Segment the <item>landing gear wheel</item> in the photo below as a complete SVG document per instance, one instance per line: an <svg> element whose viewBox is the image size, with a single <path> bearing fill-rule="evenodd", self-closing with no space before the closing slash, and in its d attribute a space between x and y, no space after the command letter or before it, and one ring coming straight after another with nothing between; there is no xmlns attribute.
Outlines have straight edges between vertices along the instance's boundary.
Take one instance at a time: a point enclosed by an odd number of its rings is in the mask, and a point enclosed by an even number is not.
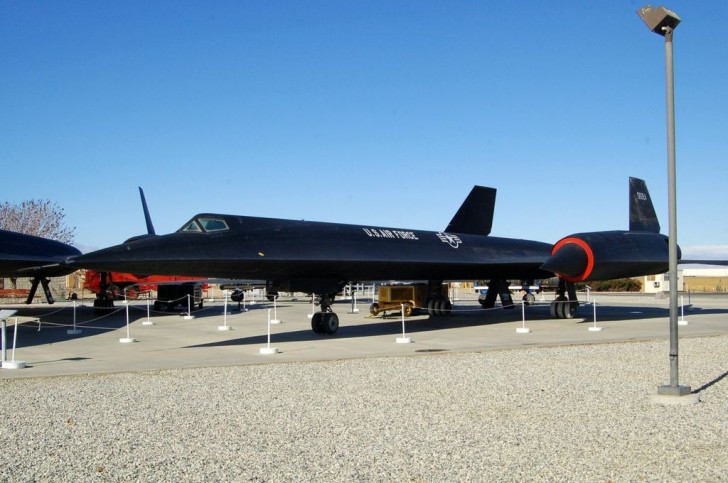
<svg viewBox="0 0 728 483"><path fill-rule="evenodd" d="M557 301L552 301L550 304L550 316L553 318L560 318L557 313L557 305L560 303Z"/></svg>
<svg viewBox="0 0 728 483"><path fill-rule="evenodd" d="M437 305L437 309L438 315L442 316L446 316L449 315L452 309L452 304L449 299L440 299Z"/></svg>
<svg viewBox="0 0 728 483"><path fill-rule="evenodd" d="M576 314L578 306L578 302L572 301L557 301L559 300L551 302L550 311L552 317L560 319L572 319Z"/></svg>
<svg viewBox="0 0 728 483"><path fill-rule="evenodd" d="M322 325L324 333L331 335L335 333L338 329L339 325L339 320L337 314L332 312L322 314L323 318Z"/></svg>
<svg viewBox="0 0 728 483"><path fill-rule="evenodd" d="M311 320L311 326L314 333L319 334L323 334L325 329L324 327L323 320L324 313L320 312L315 312Z"/></svg>
<svg viewBox="0 0 728 483"><path fill-rule="evenodd" d="M523 296L523 300L526 305L530 305L534 303L535 303L535 295L531 293L528 293Z"/></svg>
<svg viewBox="0 0 728 483"><path fill-rule="evenodd" d="M561 314L562 318L566 319L570 319L574 318L577 310L578 304L577 302L563 302L561 309Z"/></svg>
<svg viewBox="0 0 728 483"><path fill-rule="evenodd" d="M432 299L428 301L427 308L428 314L429 316L433 316L438 315L437 310L437 300L433 299Z"/></svg>

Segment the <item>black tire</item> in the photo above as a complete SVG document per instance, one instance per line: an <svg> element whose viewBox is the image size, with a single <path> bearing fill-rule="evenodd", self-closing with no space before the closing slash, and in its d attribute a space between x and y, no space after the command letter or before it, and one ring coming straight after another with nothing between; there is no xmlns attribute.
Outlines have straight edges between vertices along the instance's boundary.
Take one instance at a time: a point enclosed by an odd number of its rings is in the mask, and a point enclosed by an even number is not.
<svg viewBox="0 0 728 483"><path fill-rule="evenodd" d="M323 315L322 324L324 333L331 335L337 332L339 325L339 319L336 313L329 312L324 314Z"/></svg>
<svg viewBox="0 0 728 483"><path fill-rule="evenodd" d="M578 302L570 301L572 302L564 302L562 309L563 319L573 319L576 314L578 306Z"/></svg>
<svg viewBox="0 0 728 483"><path fill-rule="evenodd" d="M311 325L312 329L315 334L323 334L324 330L323 319L324 313L320 312L315 312L311 320Z"/></svg>
<svg viewBox="0 0 728 483"><path fill-rule="evenodd" d="M578 302L572 301L555 301L551 303L551 310L552 316L561 319L573 319L576 314L578 306Z"/></svg>
<svg viewBox="0 0 728 483"><path fill-rule="evenodd" d="M445 316L450 315L452 308L452 304L450 300L448 299L441 299L438 304L438 311L440 316Z"/></svg>
<svg viewBox="0 0 728 483"><path fill-rule="evenodd" d="M534 303L535 303L535 295L531 293L524 294L523 299L523 300L526 305L530 305Z"/></svg>
<svg viewBox="0 0 728 483"><path fill-rule="evenodd" d="M438 315L437 308L437 300L433 299L428 300L427 308L428 314L429 316L433 316Z"/></svg>
<svg viewBox="0 0 728 483"><path fill-rule="evenodd" d="M370 314L374 316L378 315L380 311L379 308L380 307L378 303L372 303L370 306L369 310Z"/></svg>

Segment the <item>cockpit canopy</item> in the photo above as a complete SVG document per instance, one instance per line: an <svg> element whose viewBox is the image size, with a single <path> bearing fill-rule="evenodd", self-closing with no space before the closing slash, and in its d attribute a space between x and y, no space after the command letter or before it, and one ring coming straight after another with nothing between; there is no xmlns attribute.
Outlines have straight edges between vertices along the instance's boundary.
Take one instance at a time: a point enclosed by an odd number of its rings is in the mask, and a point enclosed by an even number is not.
<svg viewBox="0 0 728 483"><path fill-rule="evenodd" d="M206 233L228 231L229 227L227 223L223 218L211 216L197 216L184 225L177 231L180 232Z"/></svg>

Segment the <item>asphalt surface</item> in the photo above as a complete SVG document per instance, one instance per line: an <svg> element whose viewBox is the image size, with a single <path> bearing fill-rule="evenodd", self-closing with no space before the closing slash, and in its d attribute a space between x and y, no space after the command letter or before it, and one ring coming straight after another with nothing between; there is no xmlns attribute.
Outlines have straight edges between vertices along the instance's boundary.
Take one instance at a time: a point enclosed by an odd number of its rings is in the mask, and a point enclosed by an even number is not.
<svg viewBox="0 0 728 483"><path fill-rule="evenodd" d="M576 318L569 320L550 319L548 306L549 298L537 297L537 304L505 310L499 307L489 310L481 309L473 295L455 301L452 314L446 317L413 316L406 319L405 330L412 343L397 343L396 339L403 336L402 319L397 312L385 317L368 317L368 301L357 303L358 313L351 313L351 301L340 301L333 305L341 321L336 335L323 336L312 333L309 316L313 309L309 299L282 298L276 304L261 302L247 306L248 311L238 310L238 304L230 303L226 317L223 300L205 301L203 309L193 311L194 319L185 318L183 312L147 312L147 301L117 302L115 311L102 317L96 316L89 300L77 302L76 308L69 302L28 306L1 306L3 310L17 309L18 331L14 360L27 363L24 369L3 369L0 373L2 379L208 367L418 355L446 352L486 351L527 347L580 345L641 340L669 339L668 299L649 295L618 295L596 294L596 325L602 331L589 331L594 325L595 306L583 301ZM685 295L684 318L688 324L680 326L680 338L728 335L728 299L727 295ZM15 317L8 319L6 360L11 360ZM267 337L269 318L282 320L280 324L270 326L270 344ZM276 348L278 353L261 355L260 348ZM67 331L73 328L74 319L80 334L70 336ZM530 328L530 333L517 333L516 328ZM120 342L130 337L136 340L130 343ZM231 330L219 330L219 326L228 326Z"/></svg>

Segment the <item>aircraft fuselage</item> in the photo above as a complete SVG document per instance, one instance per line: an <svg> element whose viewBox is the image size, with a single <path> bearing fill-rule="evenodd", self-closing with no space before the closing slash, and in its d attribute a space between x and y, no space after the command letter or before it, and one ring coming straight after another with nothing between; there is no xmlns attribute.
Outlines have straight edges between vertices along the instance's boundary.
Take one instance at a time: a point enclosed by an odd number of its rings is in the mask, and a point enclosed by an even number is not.
<svg viewBox="0 0 728 483"><path fill-rule="evenodd" d="M326 283L340 285L349 281L392 280L468 280L494 278L538 279L553 275L538 268L550 254L551 244L534 241L475 235L370 226L288 220L213 214L201 214L192 219L185 227L197 220L223 220L227 229L212 231L180 231L166 235L145 237L80 257L75 261L85 267L106 271L214 277L263 279L293 284L293 290L306 290L305 286Z"/></svg>

